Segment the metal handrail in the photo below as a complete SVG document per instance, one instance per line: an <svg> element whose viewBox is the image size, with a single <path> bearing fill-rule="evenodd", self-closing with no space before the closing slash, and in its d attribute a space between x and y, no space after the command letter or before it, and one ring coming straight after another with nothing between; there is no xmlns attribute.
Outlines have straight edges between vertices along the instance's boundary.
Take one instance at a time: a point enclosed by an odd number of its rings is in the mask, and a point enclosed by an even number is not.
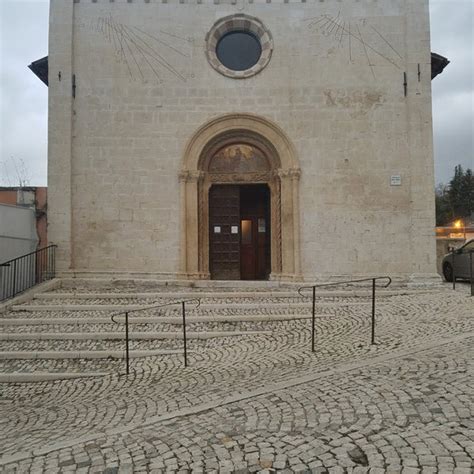
<svg viewBox="0 0 474 474"><path fill-rule="evenodd" d="M181 304L183 323L183 333L184 355L184 364L186 368L188 366L187 353L186 323L186 303L196 303L196 306L192 309L199 309L201 302L201 298L194 298L155 305L154 305L143 308L139 308L115 313L111 315L111 320L116 324L123 324L115 319L118 316L125 315L125 342L126 348L125 353L126 369L126 373L128 376L130 372L129 365L129 314L139 312Z"/></svg>
<svg viewBox="0 0 474 474"><path fill-rule="evenodd" d="M27 257L38 253L39 252L47 250L53 248L57 248L57 244L52 244L48 246L20 256L10 260L0 263L0 266L9 266L9 264Z"/></svg>
<svg viewBox="0 0 474 474"><path fill-rule="evenodd" d="M15 297L18 294L38 284L51 279L55 277L56 258L55 253L57 245L51 243L51 245L9 260L4 262L0 263L0 301Z"/></svg>
<svg viewBox="0 0 474 474"><path fill-rule="evenodd" d="M354 280L348 280L344 281L310 285L299 287L298 292L301 297L307 297L301 293L303 290L310 289L312 290L312 325L311 348L312 352L315 353L315 322L316 288L336 286L372 281L372 299L371 340L371 344L375 345L375 297L376 283L380 280L387 280L386 284L381 286L381 288L387 288L393 282L390 276L379 276L378 277L366 278Z"/></svg>
<svg viewBox="0 0 474 474"><path fill-rule="evenodd" d="M363 282L384 279L388 280L388 284L381 286L381 288L387 288L392 282L391 277L387 276L381 276L377 277L368 278L353 280L348 280L340 282L335 282L303 286L298 289L299 296L305 297L301 292L301 290L313 288L336 286L347 284Z"/></svg>

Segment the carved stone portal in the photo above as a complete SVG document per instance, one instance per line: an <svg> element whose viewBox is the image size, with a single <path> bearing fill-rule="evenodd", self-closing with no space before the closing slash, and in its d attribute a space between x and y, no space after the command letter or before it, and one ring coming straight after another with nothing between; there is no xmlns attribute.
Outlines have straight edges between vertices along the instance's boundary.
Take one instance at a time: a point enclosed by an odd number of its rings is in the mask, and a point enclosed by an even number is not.
<svg viewBox="0 0 474 474"><path fill-rule="evenodd" d="M181 265L183 277L194 279L209 279L209 189L214 184L255 184L266 183L270 189L271 199L271 279L295 280L301 278L300 255L299 206L299 183L300 171L294 148L279 127L267 120L257 116L256 115L227 115L213 120L199 129L189 142L185 152L182 171L180 175L182 228L181 255Z"/></svg>

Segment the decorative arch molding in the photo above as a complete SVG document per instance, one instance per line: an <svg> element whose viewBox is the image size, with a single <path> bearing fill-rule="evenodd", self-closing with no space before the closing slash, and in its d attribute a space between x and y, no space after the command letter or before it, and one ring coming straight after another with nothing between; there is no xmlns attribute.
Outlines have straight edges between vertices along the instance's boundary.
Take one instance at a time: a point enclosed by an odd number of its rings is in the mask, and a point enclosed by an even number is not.
<svg viewBox="0 0 474 474"><path fill-rule="evenodd" d="M271 190L271 223L272 227L271 258L271 279L295 280L301 278L300 254L299 203L299 187L300 169L295 149L281 128L271 121L260 116L251 114L228 114L213 119L202 126L193 134L184 151L182 170L179 176L181 191L181 270L184 277L192 279L209 279L209 189L214 184L239 184L266 183ZM209 162L216 150L233 143L245 143L258 148L268 157L270 169L267 173L215 174L208 172Z"/></svg>

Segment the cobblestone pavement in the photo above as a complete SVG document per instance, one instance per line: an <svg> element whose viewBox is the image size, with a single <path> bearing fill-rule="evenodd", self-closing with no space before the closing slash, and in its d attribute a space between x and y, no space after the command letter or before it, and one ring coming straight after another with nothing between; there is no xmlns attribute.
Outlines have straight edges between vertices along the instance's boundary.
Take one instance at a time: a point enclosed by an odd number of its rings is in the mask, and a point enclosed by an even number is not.
<svg viewBox="0 0 474 474"><path fill-rule="evenodd" d="M4 456L0 461L0 467L6 472L219 472L436 472L472 473L474 468L474 380L473 359L474 337L474 302L463 289L455 293L440 288L439 293L393 297L378 310L376 346L369 346L369 308L352 307L317 318L317 352L308 352L310 338L309 321L289 321L275 325L272 336L230 339L201 346L190 358L190 366L185 370L179 357L153 358L133 361L134 374L128 377L113 375L102 378L28 384L3 384L0 389L0 448Z"/></svg>

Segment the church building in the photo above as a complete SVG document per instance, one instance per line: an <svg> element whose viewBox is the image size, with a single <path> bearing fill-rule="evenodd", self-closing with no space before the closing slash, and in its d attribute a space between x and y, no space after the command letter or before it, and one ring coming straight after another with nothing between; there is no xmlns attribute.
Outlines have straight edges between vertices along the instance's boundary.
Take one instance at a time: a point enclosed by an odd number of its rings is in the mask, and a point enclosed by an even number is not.
<svg viewBox="0 0 474 474"><path fill-rule="evenodd" d="M49 121L48 240L58 245L57 262L60 275L185 279L310 281L386 274L404 281L426 281L436 274L431 94L432 65L428 0L51 0L49 67Z"/></svg>

